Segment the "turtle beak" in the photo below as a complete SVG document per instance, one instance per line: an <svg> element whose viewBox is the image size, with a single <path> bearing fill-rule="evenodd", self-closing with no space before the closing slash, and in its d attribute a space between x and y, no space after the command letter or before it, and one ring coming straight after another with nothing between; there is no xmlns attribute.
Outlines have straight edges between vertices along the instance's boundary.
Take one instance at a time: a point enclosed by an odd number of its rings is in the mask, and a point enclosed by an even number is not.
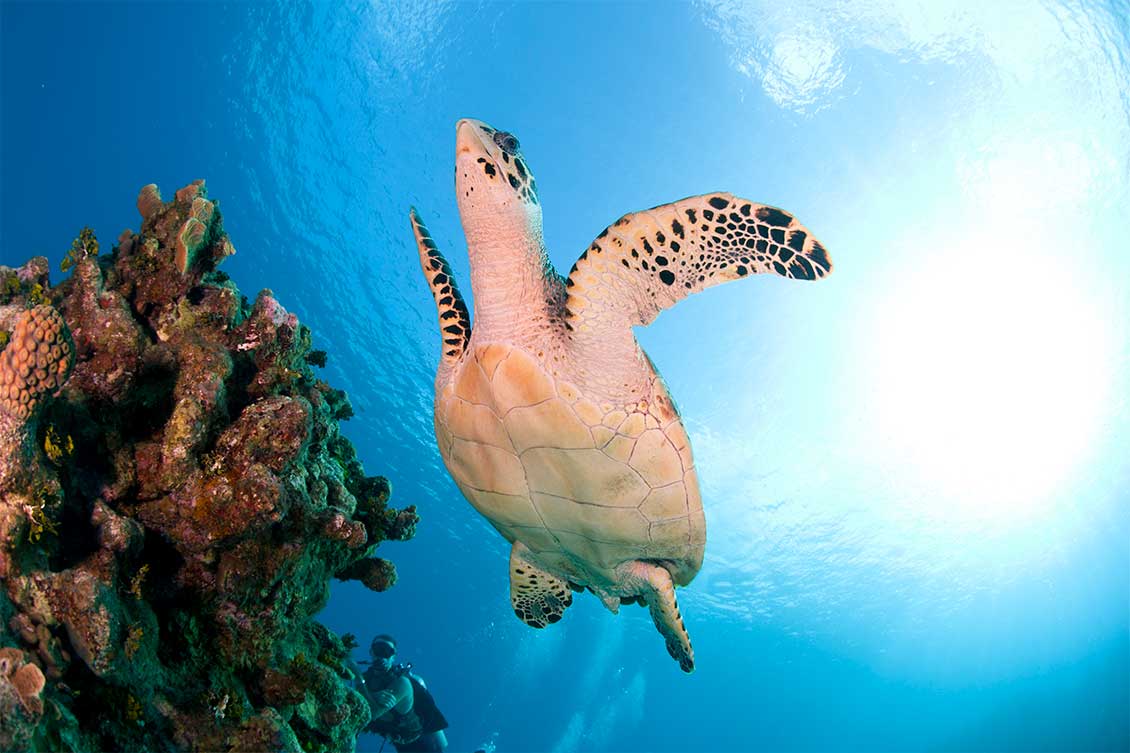
<svg viewBox="0 0 1130 753"><path fill-rule="evenodd" d="M487 151L484 142L484 138L495 131L483 122L471 119L461 119L457 124L456 153L457 157L467 153L481 153Z"/></svg>

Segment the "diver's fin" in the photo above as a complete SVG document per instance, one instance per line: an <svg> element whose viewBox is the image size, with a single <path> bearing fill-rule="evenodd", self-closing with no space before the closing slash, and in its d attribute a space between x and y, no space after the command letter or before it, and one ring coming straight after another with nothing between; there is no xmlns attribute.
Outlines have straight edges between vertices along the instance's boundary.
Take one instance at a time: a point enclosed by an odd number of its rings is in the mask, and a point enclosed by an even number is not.
<svg viewBox="0 0 1130 753"><path fill-rule="evenodd" d="M443 343L442 358L446 361L457 361L462 355L470 339L471 325L467 307L458 289L448 264L431 237L429 232L413 207L409 212L419 253L421 266L436 302Z"/></svg>
<svg viewBox="0 0 1130 753"><path fill-rule="evenodd" d="M535 628L542 628L561 619L565 609L572 604L572 594L567 581L549 573L530 562L529 549L516 540L512 547L510 558L510 592L512 605L517 616L528 625Z"/></svg>
<svg viewBox="0 0 1130 753"><path fill-rule="evenodd" d="M827 276L833 268L823 246L789 213L722 192L688 198L624 216L600 234L574 265L567 280L566 324L575 332L601 338L609 331L625 331L628 327L648 324L662 311L688 295L720 283L759 273L773 273L794 279L813 280Z"/></svg>
<svg viewBox="0 0 1130 753"><path fill-rule="evenodd" d="M664 637L668 653L677 661L684 672L691 673L694 669L694 655L690 640L677 605L674 589L674 584L669 573L664 567L646 562L636 561L629 565L634 575L639 579L641 595L648 607L656 627Z"/></svg>

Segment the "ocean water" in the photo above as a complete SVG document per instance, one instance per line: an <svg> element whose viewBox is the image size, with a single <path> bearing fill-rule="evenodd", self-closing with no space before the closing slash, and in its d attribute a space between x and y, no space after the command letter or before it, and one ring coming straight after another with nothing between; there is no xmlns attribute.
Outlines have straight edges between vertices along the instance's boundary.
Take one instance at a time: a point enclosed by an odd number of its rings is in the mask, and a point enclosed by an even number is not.
<svg viewBox="0 0 1130 753"><path fill-rule="evenodd" d="M345 428L369 471L390 477L397 506L416 504L424 519L415 540L379 549L399 567L400 583L383 595L338 583L322 619L366 645L374 632L393 632L449 718L451 749L512 751L935 750L983 751L1126 750L1130 747L1130 262L1130 11L1122 0L959 2L897 0L592 4L524 3L0 3L0 264L44 253L56 266L84 224L106 244L140 222L133 204L140 186L156 181L166 193L204 177L238 253L223 265L247 295L267 286L315 332L315 346L330 353L325 379L349 392L357 415ZM697 672L681 674L643 609L610 616L593 596L579 596L560 623L538 632L521 625L509 609L506 543L469 507L443 469L432 434L432 386L440 345L433 304L419 269L406 212L416 205L469 296L468 263L452 185L455 121L473 116L516 134L538 182L551 261L565 273L598 232L624 213L719 189L792 211L827 245L837 271L815 285L762 276L690 297L637 333L678 401L696 453L709 534L703 571L678 597L696 649ZM377 750L380 738L362 736L359 749Z"/></svg>

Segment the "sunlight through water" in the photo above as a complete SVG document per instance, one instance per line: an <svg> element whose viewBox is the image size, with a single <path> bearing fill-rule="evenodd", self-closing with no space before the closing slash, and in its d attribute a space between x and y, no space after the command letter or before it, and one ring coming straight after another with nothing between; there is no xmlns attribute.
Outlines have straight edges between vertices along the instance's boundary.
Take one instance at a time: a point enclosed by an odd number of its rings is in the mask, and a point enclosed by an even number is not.
<svg viewBox="0 0 1130 753"><path fill-rule="evenodd" d="M1087 454L1108 403L1114 342L1106 322L1049 248L1039 247L1040 238L1017 238L1006 228L981 229L976 246L966 248L945 247L951 238L918 239L916 254L927 260L891 272L904 281L876 305L874 320L866 325L873 334L870 351L859 361L868 370L876 432L897 468L905 462L943 494L944 516L961 515L1001 520L1039 515L1054 498L1061 482ZM1000 284L999 275L1009 276L1008 285Z"/></svg>

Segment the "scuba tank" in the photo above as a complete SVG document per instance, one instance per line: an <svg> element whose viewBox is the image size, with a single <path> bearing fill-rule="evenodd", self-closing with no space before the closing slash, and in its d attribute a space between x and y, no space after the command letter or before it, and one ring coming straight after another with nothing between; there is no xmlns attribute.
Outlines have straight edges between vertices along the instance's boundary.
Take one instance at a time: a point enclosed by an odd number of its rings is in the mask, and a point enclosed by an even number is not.
<svg viewBox="0 0 1130 753"><path fill-rule="evenodd" d="M393 666L392 673L396 676L406 676L413 688L413 709L421 723L423 733L426 734L441 731L449 726L448 722L438 707L433 697L421 678L411 671L412 663L403 663Z"/></svg>

